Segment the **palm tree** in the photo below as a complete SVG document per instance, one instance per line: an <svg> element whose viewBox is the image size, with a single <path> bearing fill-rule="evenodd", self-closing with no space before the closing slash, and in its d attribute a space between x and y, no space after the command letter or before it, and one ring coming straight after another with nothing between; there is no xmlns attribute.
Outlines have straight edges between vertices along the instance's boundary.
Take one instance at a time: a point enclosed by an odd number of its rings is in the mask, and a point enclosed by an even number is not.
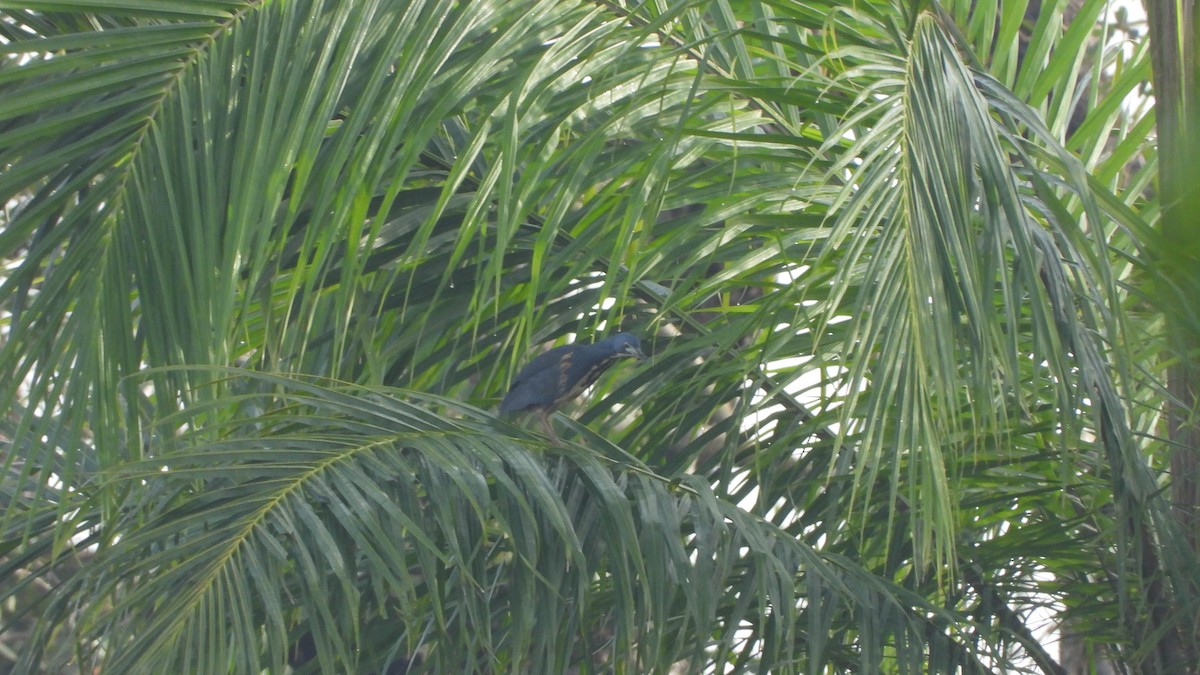
<svg viewBox="0 0 1200 675"><path fill-rule="evenodd" d="M1195 672L1200 566L1187 521L1173 514L1166 403L1179 403L1166 374L1190 357L1173 335L1200 334L1195 295L1183 293L1192 259L1166 253L1152 103L1122 104L1151 77L1150 42L1107 29L1105 1L1044 3L1031 21L1022 2L729 2L342 0L37 0L3 8L0 128L4 427L0 561L6 669L59 672L1067 672L1044 643L1049 616L1085 638L1086 653L1137 673ZM620 330L638 333L652 359L611 371L559 419L561 444L492 411L513 373L534 349Z"/></svg>

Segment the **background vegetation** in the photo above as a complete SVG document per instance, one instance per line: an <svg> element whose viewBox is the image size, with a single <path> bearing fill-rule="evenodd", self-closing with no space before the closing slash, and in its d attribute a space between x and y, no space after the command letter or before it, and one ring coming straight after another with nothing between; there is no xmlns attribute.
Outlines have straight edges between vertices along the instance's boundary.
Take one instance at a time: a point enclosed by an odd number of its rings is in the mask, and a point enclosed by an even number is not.
<svg viewBox="0 0 1200 675"><path fill-rule="evenodd" d="M1153 4L1150 34L1110 20L1106 2L543 1L346 0L0 0L1 334L0 671L129 673L384 672L1063 672L1080 667L1174 674L1197 671L1200 616L1195 348L1200 342L1195 215L1196 80L1192 2ZM621 330L638 333L652 359L616 368L559 420L563 445L491 411L531 350ZM1044 643L1051 619L1065 639L1060 659Z"/></svg>

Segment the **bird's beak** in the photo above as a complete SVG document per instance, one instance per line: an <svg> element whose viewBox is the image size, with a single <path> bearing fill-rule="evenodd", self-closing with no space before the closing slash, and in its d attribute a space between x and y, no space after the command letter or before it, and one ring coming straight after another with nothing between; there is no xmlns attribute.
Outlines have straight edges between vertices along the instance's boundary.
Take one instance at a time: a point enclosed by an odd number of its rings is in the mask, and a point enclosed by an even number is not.
<svg viewBox="0 0 1200 675"><path fill-rule="evenodd" d="M637 347L632 345L626 345L624 348L624 355L635 357L639 360L645 360L648 356Z"/></svg>

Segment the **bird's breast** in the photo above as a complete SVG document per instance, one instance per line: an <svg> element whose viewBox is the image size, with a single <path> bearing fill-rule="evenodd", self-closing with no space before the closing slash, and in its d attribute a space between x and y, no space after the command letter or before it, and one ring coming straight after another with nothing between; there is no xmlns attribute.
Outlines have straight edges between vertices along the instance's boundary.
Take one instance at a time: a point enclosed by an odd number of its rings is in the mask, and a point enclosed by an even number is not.
<svg viewBox="0 0 1200 675"><path fill-rule="evenodd" d="M594 383L616 360L616 356L601 359L589 364L569 364L564 369L560 378L559 389L562 393L561 400L566 400L577 396Z"/></svg>

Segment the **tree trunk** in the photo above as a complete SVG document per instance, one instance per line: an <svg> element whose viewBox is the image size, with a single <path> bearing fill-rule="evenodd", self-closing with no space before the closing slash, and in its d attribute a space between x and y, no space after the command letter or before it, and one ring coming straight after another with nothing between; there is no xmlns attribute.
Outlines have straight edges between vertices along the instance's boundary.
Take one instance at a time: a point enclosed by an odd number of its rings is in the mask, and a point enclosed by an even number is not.
<svg viewBox="0 0 1200 675"><path fill-rule="evenodd" d="M1173 511L1194 558L1200 551L1200 419L1197 414L1197 391L1200 381L1200 231L1197 216L1200 211L1200 184L1195 175L1195 158L1200 150L1200 106L1195 41L1197 35L1194 0L1146 0L1151 43L1159 154L1159 189L1163 208L1161 230L1163 236L1161 256L1166 292L1161 297L1171 298L1165 309L1172 361L1168 374L1167 429L1170 441L1171 495ZM1152 626L1165 631L1157 657L1172 672L1200 673L1200 634L1194 621L1182 620L1175 626ZM1176 589L1175 610L1184 609L1179 594L1184 589Z"/></svg>

